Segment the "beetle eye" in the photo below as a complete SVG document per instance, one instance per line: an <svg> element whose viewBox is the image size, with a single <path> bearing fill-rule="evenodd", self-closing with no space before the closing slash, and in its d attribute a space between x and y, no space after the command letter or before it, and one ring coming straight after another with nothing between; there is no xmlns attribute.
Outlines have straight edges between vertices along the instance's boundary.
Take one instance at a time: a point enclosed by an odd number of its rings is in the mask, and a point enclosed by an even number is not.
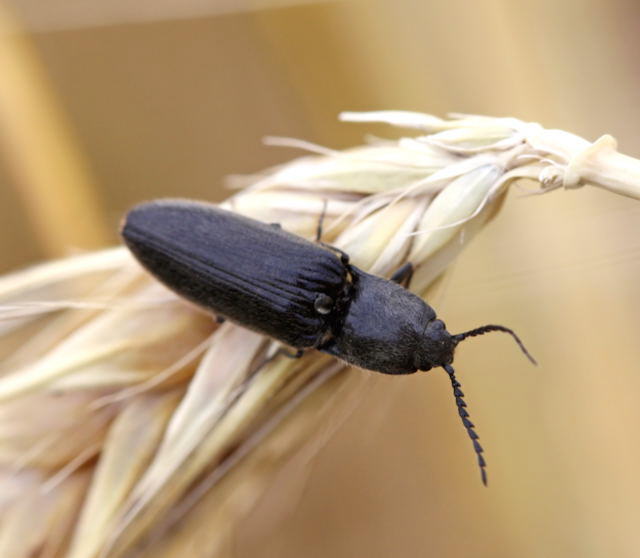
<svg viewBox="0 0 640 558"><path fill-rule="evenodd" d="M320 314L326 315L331 312L334 302L332 298L324 294L319 294L316 298L314 303L314 307L316 311Z"/></svg>

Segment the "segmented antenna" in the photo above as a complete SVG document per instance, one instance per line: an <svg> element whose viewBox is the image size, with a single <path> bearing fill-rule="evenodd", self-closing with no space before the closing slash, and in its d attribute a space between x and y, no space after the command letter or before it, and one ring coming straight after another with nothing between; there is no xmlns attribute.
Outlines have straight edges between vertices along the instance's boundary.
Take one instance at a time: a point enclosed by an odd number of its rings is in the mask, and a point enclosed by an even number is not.
<svg viewBox="0 0 640 558"><path fill-rule="evenodd" d="M474 425L469 419L469 414L466 409L466 404L463 398L464 394L461 389L461 385L457 380L455 376L455 371L451 365L446 364L442 366L450 377L457 408L463 424L468 434L472 441L477 458L483 484L487 486L486 462L482 454L484 450L478 441L479 437L474 429Z"/></svg>
<svg viewBox="0 0 640 558"><path fill-rule="evenodd" d="M457 343L469 337L481 335L493 331L500 331L508 333L512 336L526 357L536 366L537 362L528 351L520 339L514 331L506 327L499 325L485 325L469 331L451 336Z"/></svg>

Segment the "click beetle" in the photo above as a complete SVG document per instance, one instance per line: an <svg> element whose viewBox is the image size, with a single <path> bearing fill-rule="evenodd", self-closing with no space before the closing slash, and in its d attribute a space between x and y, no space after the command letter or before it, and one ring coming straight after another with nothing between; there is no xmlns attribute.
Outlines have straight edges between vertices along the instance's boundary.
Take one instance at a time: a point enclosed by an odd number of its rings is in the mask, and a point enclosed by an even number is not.
<svg viewBox="0 0 640 558"><path fill-rule="evenodd" d="M485 459L452 365L455 347L464 339L492 331L502 331L511 334L526 356L535 363L516 334L508 328L497 325L487 325L456 335L450 334L431 306L407 289L413 268L406 263L389 280L369 274L349 263L348 254L321 242L321 223L315 243L286 231L276 224L266 224L205 203L185 200L158 200L136 206L125 217L121 232L127 246L143 267L174 292L210 312L275 339L296 349L299 357L305 349L317 349L358 367L387 374L408 374L441 366L449 376L459 414L476 452L483 483L487 483Z"/></svg>

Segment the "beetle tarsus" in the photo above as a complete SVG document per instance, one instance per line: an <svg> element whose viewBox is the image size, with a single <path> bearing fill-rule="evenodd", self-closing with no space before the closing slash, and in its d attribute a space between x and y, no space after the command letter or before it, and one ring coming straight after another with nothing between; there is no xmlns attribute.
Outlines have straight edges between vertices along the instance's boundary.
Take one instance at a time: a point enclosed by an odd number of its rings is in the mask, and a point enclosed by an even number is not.
<svg viewBox="0 0 640 558"><path fill-rule="evenodd" d="M302 357L304 353L304 349L299 349L294 352L292 352L285 348L281 348L275 353L274 357L280 355L284 356L291 359L297 359Z"/></svg>
<svg viewBox="0 0 640 558"><path fill-rule="evenodd" d="M318 222L316 234L316 242L321 243L321 239L322 235L324 221L328 204L328 201L325 197L323 200L323 206Z"/></svg>
<svg viewBox="0 0 640 558"><path fill-rule="evenodd" d="M415 269L411 262L407 262L396 270L391 277L390 280L408 289Z"/></svg>

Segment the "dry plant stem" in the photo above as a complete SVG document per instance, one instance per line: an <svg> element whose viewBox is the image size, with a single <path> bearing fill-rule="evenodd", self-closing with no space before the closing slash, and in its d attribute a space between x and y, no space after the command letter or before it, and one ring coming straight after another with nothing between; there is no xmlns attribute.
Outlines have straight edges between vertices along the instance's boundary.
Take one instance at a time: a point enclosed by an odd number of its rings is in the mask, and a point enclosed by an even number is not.
<svg viewBox="0 0 640 558"><path fill-rule="evenodd" d="M21 489L0 492L0 549L22 558L43 544L54 558L129 558L136 556L171 558L191 552L195 543L201 556L219 556L230 549L229 542L239 521L264 490L273 474L301 447L313 448L323 425L336 426L348 412L355 387L373 376L368 372L347 369L342 363L312 350L299 361L278 358L258 368L272 348L262 336L229 323L219 325L150 280L123 249L117 249L57 262L0 279L0 352L9 355L0 371L0 470ZM417 266L411 288L422 295L501 206L509 186L521 177L538 180L541 192L591 183L631 197L640 197L639 162L618 153L608 136L592 144L574 135L509 118L461 116L446 121L429 115L393 111L342 116L350 120L382 122L416 128L423 136L384 141L339 152L293 140L279 140L317 153L260 174L223 206L268 222L277 222L290 231L313 239L321 211L326 203L325 240L348 252L357 266L386 277L408 260Z"/></svg>
<svg viewBox="0 0 640 558"><path fill-rule="evenodd" d="M527 169L526 158L545 159L547 164L541 168L537 177L544 189L559 186L573 188L589 184L632 198L640 199L640 160L617 152L617 141L610 135L604 135L592 143L574 134L561 130L546 129L535 123L528 123L512 118L497 118L469 115L454 115L453 120L443 120L433 116L401 111L381 111L368 113L341 113L342 120L354 122L382 122L419 129L429 133L425 141L451 148L460 153L479 153L493 149L512 148L519 144L526 144L526 149L521 153L524 163L520 167Z"/></svg>
<svg viewBox="0 0 640 558"><path fill-rule="evenodd" d="M584 160L580 172L583 181L589 184L595 185L624 196L639 199L638 186L640 182L640 165L638 160L616 151L617 142L610 136L603 136L594 146L600 147L593 152L591 157Z"/></svg>

